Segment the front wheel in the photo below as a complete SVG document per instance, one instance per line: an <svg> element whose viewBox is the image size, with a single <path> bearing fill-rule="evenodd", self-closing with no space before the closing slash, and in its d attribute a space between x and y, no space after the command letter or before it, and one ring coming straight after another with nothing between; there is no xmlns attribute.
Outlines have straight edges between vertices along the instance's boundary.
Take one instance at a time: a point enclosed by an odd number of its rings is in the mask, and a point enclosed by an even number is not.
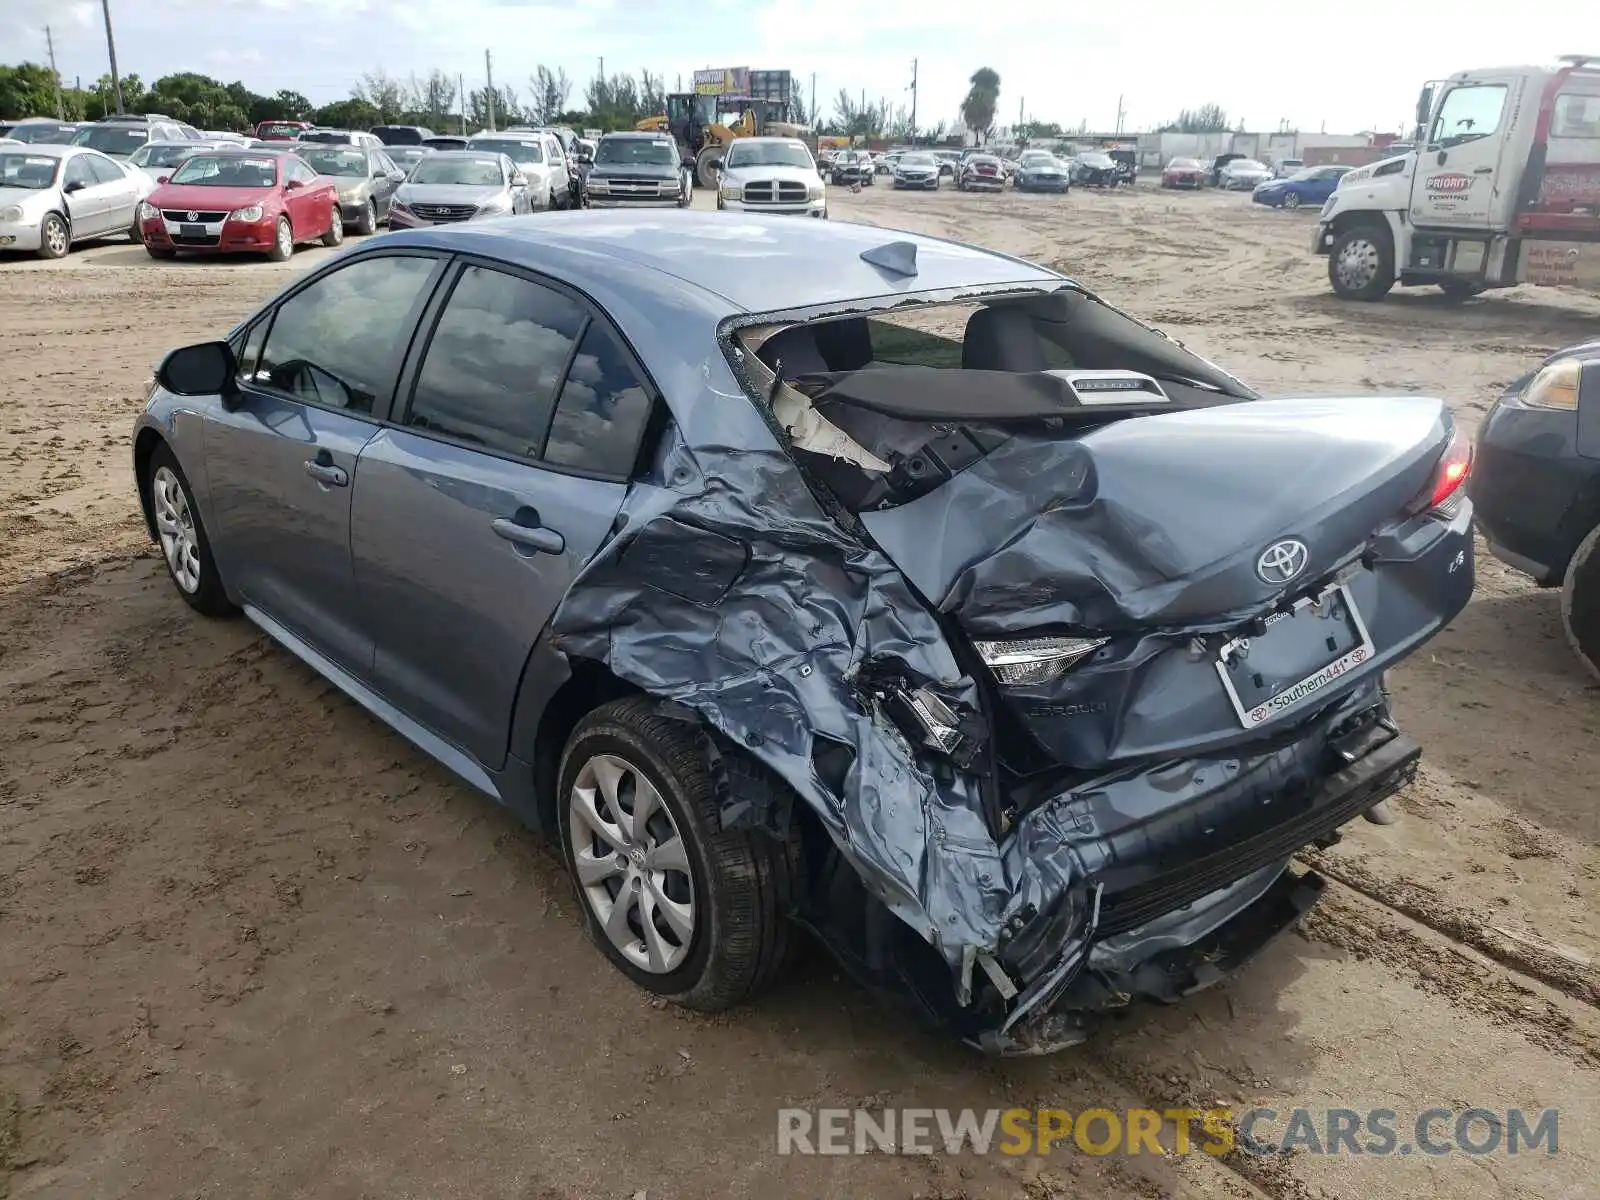
<svg viewBox="0 0 1600 1200"><path fill-rule="evenodd" d="M1330 283L1335 293L1345 299L1370 302L1379 300L1391 290L1394 284L1392 242L1387 230L1364 224L1347 230L1338 236L1330 250L1328 271Z"/></svg>
<svg viewBox="0 0 1600 1200"><path fill-rule="evenodd" d="M281 216L277 222L273 246L268 253L269 260L276 262L288 261L292 256L294 249L294 238L291 224L287 216Z"/></svg>
<svg viewBox="0 0 1600 1200"><path fill-rule="evenodd" d="M163 443L155 448L148 463L148 493L153 526L171 580L187 604L204 615L221 617L232 611L213 559L209 542L186 478L169 446Z"/></svg>
<svg viewBox="0 0 1600 1200"><path fill-rule="evenodd" d="M1561 612L1563 629L1569 644L1581 663L1596 679L1600 679L1600 525L1583 539L1569 564L1563 581Z"/></svg>
<svg viewBox="0 0 1600 1200"><path fill-rule="evenodd" d="M145 248L150 258L160 260L169 260L175 258L176 254L175 249L156 247L146 244Z"/></svg>
<svg viewBox="0 0 1600 1200"><path fill-rule="evenodd" d="M59 214L51 213L46 215L41 224L41 241L37 252L39 257L45 259L60 259L66 256L70 249L70 234L65 221Z"/></svg>
<svg viewBox="0 0 1600 1200"><path fill-rule="evenodd" d="M355 231L359 234L365 236L375 233L378 223L378 218L375 199L369 198L355 226Z"/></svg>
<svg viewBox="0 0 1600 1200"><path fill-rule="evenodd" d="M1298 194L1291 192L1284 196L1282 203L1285 209L1293 210L1300 207L1301 200Z"/></svg>
<svg viewBox="0 0 1600 1200"><path fill-rule="evenodd" d="M750 829L723 830L720 815L743 802L765 808L781 785L738 755L717 754L704 732L692 723L663 716L650 699L630 698L604 705L582 719L566 745L559 772L560 843L589 936L613 965L639 987L692 1009L714 1013L747 1001L768 984L786 960L794 931L786 913L799 858L795 837L780 841Z"/></svg>

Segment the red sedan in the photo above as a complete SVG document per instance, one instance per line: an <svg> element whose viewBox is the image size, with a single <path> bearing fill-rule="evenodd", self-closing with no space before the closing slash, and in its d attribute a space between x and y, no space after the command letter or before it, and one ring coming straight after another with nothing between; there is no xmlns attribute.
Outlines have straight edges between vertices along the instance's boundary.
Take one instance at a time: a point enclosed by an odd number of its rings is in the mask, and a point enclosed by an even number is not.
<svg viewBox="0 0 1600 1200"><path fill-rule="evenodd" d="M1164 168L1162 178L1162 187L1167 188L1188 187L1198 189L1204 185L1205 169L1198 160L1190 158L1174 158Z"/></svg>
<svg viewBox="0 0 1600 1200"><path fill-rule="evenodd" d="M171 258L180 250L208 253L263 253L275 262L289 260L296 244L316 240L327 246L339 246L345 235L336 185L330 180L319 176L304 160L293 154L241 149L193 153L167 177L158 177L158 187L139 207L138 222L142 241L152 258Z"/></svg>

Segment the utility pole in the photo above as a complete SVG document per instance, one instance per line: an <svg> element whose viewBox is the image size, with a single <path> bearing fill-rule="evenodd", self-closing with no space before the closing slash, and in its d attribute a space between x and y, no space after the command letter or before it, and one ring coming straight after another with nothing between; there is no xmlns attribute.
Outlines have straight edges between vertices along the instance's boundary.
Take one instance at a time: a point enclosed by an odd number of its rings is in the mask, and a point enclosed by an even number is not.
<svg viewBox="0 0 1600 1200"><path fill-rule="evenodd" d="M1117 136L1121 136L1125 115L1124 96L1119 94L1117 110L1115 133Z"/></svg>
<svg viewBox="0 0 1600 1200"><path fill-rule="evenodd" d="M1013 140L1021 136L1021 130L1024 123L1025 102L1025 98L1019 98L1019 112L1017 126L1017 130L1014 135Z"/></svg>
<svg viewBox="0 0 1600 1200"><path fill-rule="evenodd" d="M605 79L604 72L604 59L602 55L598 60L598 78L603 85Z"/></svg>
<svg viewBox="0 0 1600 1200"><path fill-rule="evenodd" d="M460 132L465 138L467 130L467 120L466 116L467 106L467 95L464 85L464 75L458 72L458 92L460 104Z"/></svg>
<svg viewBox="0 0 1600 1200"><path fill-rule="evenodd" d="M108 47L108 54L114 92L116 114L124 113L123 94L116 59L111 15L109 9L109 0L101 0Z"/></svg>
<svg viewBox="0 0 1600 1200"><path fill-rule="evenodd" d="M918 59L914 58L912 64L912 78L910 89L912 94L910 122L911 145L916 145L917 139Z"/></svg>
<svg viewBox="0 0 1600 1200"><path fill-rule="evenodd" d="M811 75L810 123L814 131L818 121L819 114L817 109L816 90L816 74L814 71Z"/></svg>
<svg viewBox="0 0 1600 1200"><path fill-rule="evenodd" d="M495 114L495 94L492 76L492 60L490 50L486 48L485 53L486 75L486 109L488 130L493 133L496 129Z"/></svg>
<svg viewBox="0 0 1600 1200"><path fill-rule="evenodd" d="M54 84L57 120L64 120L64 110L60 78L53 47L53 38L50 26L46 25L45 29L52 76Z"/></svg>

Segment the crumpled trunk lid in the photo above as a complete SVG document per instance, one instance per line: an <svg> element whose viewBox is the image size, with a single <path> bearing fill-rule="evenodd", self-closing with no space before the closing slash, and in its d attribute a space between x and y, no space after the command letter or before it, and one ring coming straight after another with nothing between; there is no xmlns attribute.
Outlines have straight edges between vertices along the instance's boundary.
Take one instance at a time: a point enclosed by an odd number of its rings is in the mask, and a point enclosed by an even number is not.
<svg viewBox="0 0 1600 1200"><path fill-rule="evenodd" d="M1016 436L933 491L895 508L859 514L869 533L927 600L975 637L1006 637L1052 628L1092 632L1221 627L1259 613L1288 591L1299 590L1351 558L1383 524L1393 521L1426 484L1454 428L1447 408L1437 399L1401 397L1266 400L1124 420L1069 440ZM1308 549L1304 567L1286 582L1268 582L1257 572L1258 561L1269 545L1292 537Z"/></svg>

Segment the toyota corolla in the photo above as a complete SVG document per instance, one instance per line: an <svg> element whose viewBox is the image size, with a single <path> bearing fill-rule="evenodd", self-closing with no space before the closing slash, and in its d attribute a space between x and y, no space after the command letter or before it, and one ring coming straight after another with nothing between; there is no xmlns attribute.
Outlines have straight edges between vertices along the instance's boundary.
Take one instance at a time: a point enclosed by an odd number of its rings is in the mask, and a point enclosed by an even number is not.
<svg viewBox="0 0 1600 1200"><path fill-rule="evenodd" d="M1421 750L1391 719L1382 678L1463 608L1473 586L1469 450L1442 401L1417 397L1271 399L1052 270L975 247L860 225L727 214L607 212L552 223L496 221L388 235L306 274L221 339L169 353L135 431L133 459L144 515L180 597L200 613L243 615L416 745L557 842L597 949L639 987L701 1011L742 1003L775 978L797 928L817 935L849 970L975 1045L996 1053L1043 1053L1083 1039L1098 1015L1142 998L1174 999L1225 976L1307 910L1321 885L1290 858L1383 804L1413 776Z"/></svg>

